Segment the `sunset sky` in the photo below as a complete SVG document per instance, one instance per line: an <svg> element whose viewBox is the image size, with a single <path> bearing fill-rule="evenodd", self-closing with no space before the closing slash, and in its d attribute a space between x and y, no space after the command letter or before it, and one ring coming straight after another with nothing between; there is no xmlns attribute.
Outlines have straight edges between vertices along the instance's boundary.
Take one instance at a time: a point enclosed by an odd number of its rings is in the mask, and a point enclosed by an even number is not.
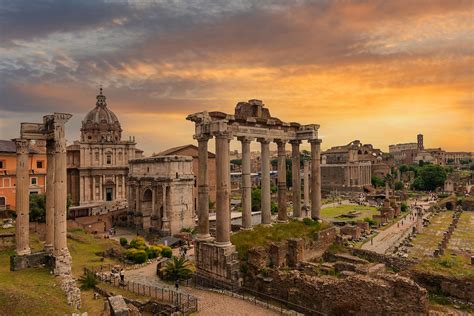
<svg viewBox="0 0 474 316"><path fill-rule="evenodd" d="M185 119L187 114L206 110L232 113L237 102L261 98L273 116L286 121L319 124L324 149L357 139L388 152L388 144L416 141L417 133L425 134L425 147L439 147L452 151L474 151L474 1L436 0L352 1L265 1L261 0L137 1L47 1L0 1L0 139L18 137L20 121L41 121L42 115L55 111L72 113L74 117L68 127L68 142L79 139L81 120L95 105L95 98L101 83L109 106L120 119L125 137L132 135L146 154L193 142L194 125ZM232 147L238 149L240 144L235 140Z"/></svg>

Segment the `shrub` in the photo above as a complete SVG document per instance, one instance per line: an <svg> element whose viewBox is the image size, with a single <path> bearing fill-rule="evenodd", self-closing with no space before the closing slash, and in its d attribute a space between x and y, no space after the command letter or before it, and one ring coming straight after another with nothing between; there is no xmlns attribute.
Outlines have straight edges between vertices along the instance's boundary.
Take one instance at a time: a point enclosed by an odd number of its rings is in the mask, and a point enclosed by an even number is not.
<svg viewBox="0 0 474 316"><path fill-rule="evenodd" d="M365 217L364 220L365 222L369 223L370 226L372 226L376 225L376 222L372 219L368 217ZM403 209L403 203L402 205L402 211Z"/></svg>
<svg viewBox="0 0 474 316"><path fill-rule="evenodd" d="M132 248L128 249L125 253L125 257L129 260L133 261L135 255L138 250L134 248Z"/></svg>
<svg viewBox="0 0 474 316"><path fill-rule="evenodd" d="M120 239L120 245L124 247L125 246L128 244L128 240L126 238L122 237Z"/></svg>
<svg viewBox="0 0 474 316"><path fill-rule="evenodd" d="M139 264L146 262L146 261L148 257L146 252L144 251L146 250L137 250L133 258L133 262Z"/></svg>
<svg viewBox="0 0 474 316"><path fill-rule="evenodd" d="M171 258L172 256L172 251L171 247L167 246L164 246L161 251L161 256L164 257Z"/></svg>
<svg viewBox="0 0 474 316"><path fill-rule="evenodd" d="M89 271L88 270L85 274L80 277L78 281L80 284L80 288L81 290L85 290L94 289L97 285L99 282L97 278L93 272Z"/></svg>
<svg viewBox="0 0 474 316"><path fill-rule="evenodd" d="M165 279L170 280L174 280L176 281L190 279L195 271L195 266L187 259L183 258L173 257L173 259L168 261L165 266L165 267L161 269L163 273Z"/></svg>
<svg viewBox="0 0 474 316"><path fill-rule="evenodd" d="M405 203L401 203L401 211L404 212L408 211L408 205Z"/></svg>
<svg viewBox="0 0 474 316"><path fill-rule="evenodd" d="M143 237L135 237L130 243L130 247L133 248L137 249L146 250L147 248L146 243Z"/></svg>
<svg viewBox="0 0 474 316"><path fill-rule="evenodd" d="M146 251L147 255L149 259L158 257L160 254L162 250L162 247L156 246L150 246Z"/></svg>

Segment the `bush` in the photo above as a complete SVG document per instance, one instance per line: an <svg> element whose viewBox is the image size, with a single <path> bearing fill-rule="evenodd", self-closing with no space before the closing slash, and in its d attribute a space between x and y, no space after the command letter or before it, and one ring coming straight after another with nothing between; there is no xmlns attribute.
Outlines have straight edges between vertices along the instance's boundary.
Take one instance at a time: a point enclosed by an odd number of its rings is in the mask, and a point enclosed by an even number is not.
<svg viewBox="0 0 474 316"><path fill-rule="evenodd" d="M133 258L133 262L137 264L145 263L148 257L146 252L144 251L146 250L137 250Z"/></svg>
<svg viewBox="0 0 474 316"><path fill-rule="evenodd" d="M161 254L162 257L171 258L172 256L172 251L171 247L167 246L163 246L165 247L162 247Z"/></svg>
<svg viewBox="0 0 474 316"><path fill-rule="evenodd" d="M137 249L146 250L147 248L146 243L143 237L135 237L130 243L130 247L133 248Z"/></svg>
<svg viewBox="0 0 474 316"><path fill-rule="evenodd" d="M371 226L375 226L376 224L376 222L372 219L368 217L366 217L364 218L364 222L370 223L368 224Z"/></svg>
<svg viewBox="0 0 474 316"><path fill-rule="evenodd" d="M408 205L405 203L401 203L401 211L404 212L408 211Z"/></svg>
<svg viewBox="0 0 474 316"><path fill-rule="evenodd" d="M120 245L124 247L125 246L128 244L128 240L126 238L122 237L120 239Z"/></svg>
<svg viewBox="0 0 474 316"><path fill-rule="evenodd" d="M402 190L404 186L402 182L400 181L396 181L394 184L394 189L397 190Z"/></svg>
<svg viewBox="0 0 474 316"><path fill-rule="evenodd" d="M149 259L155 258L159 256L162 250L162 247L158 246L150 246L146 251L147 255Z"/></svg>

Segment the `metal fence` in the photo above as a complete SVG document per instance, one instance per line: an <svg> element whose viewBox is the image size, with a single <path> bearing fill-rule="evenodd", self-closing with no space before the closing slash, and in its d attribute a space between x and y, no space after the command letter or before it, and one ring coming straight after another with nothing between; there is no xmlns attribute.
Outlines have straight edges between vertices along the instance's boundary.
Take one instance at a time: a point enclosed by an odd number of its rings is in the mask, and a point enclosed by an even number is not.
<svg viewBox="0 0 474 316"><path fill-rule="evenodd" d="M170 314L174 312L180 312L184 314L198 311L198 299L192 295L180 292L168 287L161 287L143 284L132 281L121 281L120 277L114 275L110 272L112 267L110 264L93 268L85 268L84 270L85 274L88 271L93 272L99 280L115 287L123 289L138 295L147 296L154 299L160 303L166 304L167 306L162 308L159 314L164 314L162 315Z"/></svg>

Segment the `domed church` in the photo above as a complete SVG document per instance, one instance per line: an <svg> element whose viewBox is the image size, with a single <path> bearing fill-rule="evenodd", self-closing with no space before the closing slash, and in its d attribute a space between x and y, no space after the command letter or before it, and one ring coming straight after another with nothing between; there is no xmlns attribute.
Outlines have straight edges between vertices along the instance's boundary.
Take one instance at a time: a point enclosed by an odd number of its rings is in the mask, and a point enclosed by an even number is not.
<svg viewBox="0 0 474 316"><path fill-rule="evenodd" d="M68 193L71 197L73 206L87 206L91 207L109 205L108 210L112 209L120 204L126 203L127 177L129 168L128 164L129 160L141 157L143 152L137 149L134 137L122 141L122 130L121 125L117 117L107 105L106 98L101 87L95 106L86 116L82 122L81 135L80 140L67 147L68 169Z"/></svg>

